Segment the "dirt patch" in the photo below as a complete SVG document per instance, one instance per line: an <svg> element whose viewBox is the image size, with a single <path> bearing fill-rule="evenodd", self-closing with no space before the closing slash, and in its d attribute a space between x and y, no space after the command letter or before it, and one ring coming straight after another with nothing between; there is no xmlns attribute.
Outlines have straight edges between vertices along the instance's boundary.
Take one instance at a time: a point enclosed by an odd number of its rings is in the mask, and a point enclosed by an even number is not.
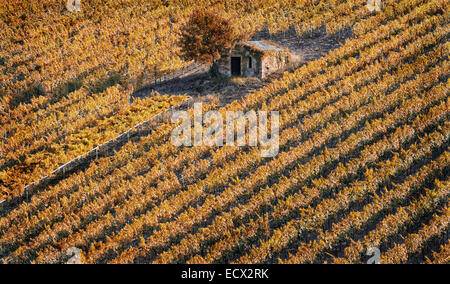
<svg viewBox="0 0 450 284"><path fill-rule="evenodd" d="M301 36L298 36L296 30L292 28L283 33L272 35L266 30L258 33L252 37L252 40L268 40L274 42L279 45L289 48L292 53L300 57L304 63L318 59L328 52L341 46L345 41L345 40L354 36L352 30L349 28L332 35L327 34L325 25L322 27L306 33Z"/></svg>

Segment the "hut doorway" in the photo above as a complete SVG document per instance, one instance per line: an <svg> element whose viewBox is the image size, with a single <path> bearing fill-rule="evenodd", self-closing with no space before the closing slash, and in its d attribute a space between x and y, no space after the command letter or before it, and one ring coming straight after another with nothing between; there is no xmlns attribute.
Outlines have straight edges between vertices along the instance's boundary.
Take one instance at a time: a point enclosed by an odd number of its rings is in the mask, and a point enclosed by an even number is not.
<svg viewBox="0 0 450 284"><path fill-rule="evenodd" d="M241 76L241 57L231 57L231 75L234 76Z"/></svg>

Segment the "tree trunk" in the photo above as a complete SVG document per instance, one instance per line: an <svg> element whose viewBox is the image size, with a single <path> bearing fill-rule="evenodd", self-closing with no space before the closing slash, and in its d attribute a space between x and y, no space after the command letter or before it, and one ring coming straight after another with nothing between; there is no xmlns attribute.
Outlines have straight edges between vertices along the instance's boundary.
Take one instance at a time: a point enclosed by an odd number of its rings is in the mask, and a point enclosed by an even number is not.
<svg viewBox="0 0 450 284"><path fill-rule="evenodd" d="M219 66L216 60L215 62L213 62L210 69L210 73L212 77L217 77L219 74Z"/></svg>

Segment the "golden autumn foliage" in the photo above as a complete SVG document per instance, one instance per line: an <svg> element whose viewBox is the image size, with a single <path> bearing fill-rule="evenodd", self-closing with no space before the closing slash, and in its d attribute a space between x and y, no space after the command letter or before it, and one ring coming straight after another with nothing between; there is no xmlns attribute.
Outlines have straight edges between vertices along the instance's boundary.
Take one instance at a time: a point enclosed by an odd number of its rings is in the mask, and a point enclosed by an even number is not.
<svg viewBox="0 0 450 284"><path fill-rule="evenodd" d="M353 26L355 35L325 57L310 62L249 95L221 107L216 101L204 105L205 110L216 110L220 112L259 110L280 112L280 154L272 159L262 158L258 147L174 147L169 140L174 125L164 120L149 134L128 143L107 157L98 159L84 170L73 173L4 211L0 219L0 261L8 263L44 263L67 262L67 249L80 248L80 259L88 263L287 263L365 263L368 248L377 247L382 249L381 263L449 263L448 234L450 185L448 180L450 129L449 66L448 55L448 0L385 0L383 7L393 8L373 13L366 8L367 1L281 1L268 2L277 7L279 14L265 14L266 24L281 28L277 19L298 15L309 27L329 21L327 27L331 32L339 28L339 24ZM129 104L119 88L108 88L92 98L84 88L55 104L42 99L33 100L32 105L36 110L20 116L23 120L4 127L9 133L1 145L11 158L27 154L23 165L32 170L34 163L48 164L50 170L52 163L101 140L98 132L112 133L180 102L175 98L163 96ZM244 11L266 6L263 1L205 1L216 4L224 11ZM4 164L7 170L0 171L0 189L13 176L22 177ZM300 12L279 11L295 2L306 8ZM51 134L60 131L58 122L67 128L67 138L62 140ZM195 9L191 7L181 17L186 24ZM215 61L214 53L200 60ZM46 157L35 150L45 146ZM195 57L200 58L203 52L199 45ZM48 111L40 111L42 104L48 104ZM242 19L241 28L251 30ZM61 151L67 145L71 151Z"/></svg>
<svg viewBox="0 0 450 284"><path fill-rule="evenodd" d="M194 11L185 25L181 28L180 35L179 45L181 48L181 55L186 61L195 60L208 65L218 60L223 55L230 51L236 40L236 34L230 19L227 19L209 9L199 9Z"/></svg>

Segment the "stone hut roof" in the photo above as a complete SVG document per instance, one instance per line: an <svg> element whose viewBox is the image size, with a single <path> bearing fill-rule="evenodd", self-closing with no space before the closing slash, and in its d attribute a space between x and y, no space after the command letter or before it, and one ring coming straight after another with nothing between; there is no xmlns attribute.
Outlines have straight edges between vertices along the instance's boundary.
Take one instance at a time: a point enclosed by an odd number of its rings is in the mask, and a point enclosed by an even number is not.
<svg viewBox="0 0 450 284"><path fill-rule="evenodd" d="M264 54L265 53L276 51L287 51L287 49L280 46L275 43L263 40L264 41L249 41L241 43L240 44L240 45L245 46L253 50Z"/></svg>

